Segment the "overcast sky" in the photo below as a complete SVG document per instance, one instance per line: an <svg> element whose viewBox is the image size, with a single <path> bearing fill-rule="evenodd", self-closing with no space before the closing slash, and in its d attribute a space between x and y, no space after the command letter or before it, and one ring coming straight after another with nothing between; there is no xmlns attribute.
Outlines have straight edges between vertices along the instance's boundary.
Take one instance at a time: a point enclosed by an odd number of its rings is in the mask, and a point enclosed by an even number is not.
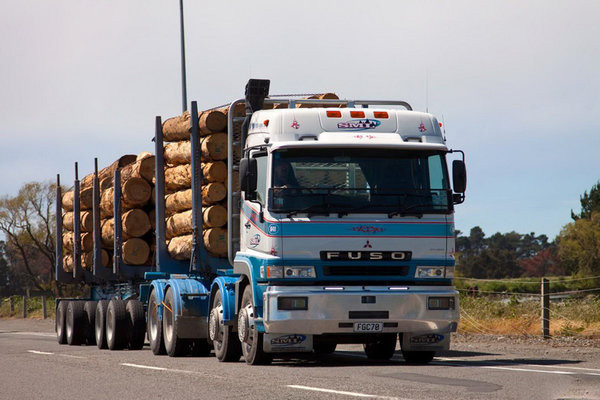
<svg viewBox="0 0 600 400"><path fill-rule="evenodd" d="M185 1L188 100L197 100L200 108L219 105L243 96L244 85L249 77L271 79L271 94L334 91L344 98L401 99L410 102L415 110L428 110L444 121L449 147L465 150L469 177L466 202L457 208L456 227L466 233L477 224L489 235L497 232L544 233L553 239L570 219L570 209L579 210L579 196L600 180L600 1L301 1ZM0 172L0 195L14 195L23 183L34 180L54 180L59 172L64 184L74 180L73 163L79 161L81 176L91 172L95 156L103 167L123 154L153 151L154 116L170 117L182 112L178 0L4 0L0 1Z"/></svg>

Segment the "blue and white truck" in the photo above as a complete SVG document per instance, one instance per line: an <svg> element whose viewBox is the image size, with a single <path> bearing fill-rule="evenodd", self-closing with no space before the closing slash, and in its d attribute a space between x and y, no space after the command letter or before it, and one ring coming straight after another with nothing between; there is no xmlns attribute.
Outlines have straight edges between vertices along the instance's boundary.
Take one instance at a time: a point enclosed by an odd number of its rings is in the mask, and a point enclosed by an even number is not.
<svg viewBox="0 0 600 400"><path fill-rule="evenodd" d="M146 335L153 353L206 355L212 350L220 361L238 361L242 355L248 364L264 364L279 356L303 352L332 353L338 344L361 343L369 359L391 359L398 343L406 362L423 363L431 361L437 351L447 350L459 321L459 297L453 285L454 264L454 206L463 202L466 183L464 153L447 148L440 124L433 115L415 111L404 101L330 100L268 97L269 81L249 80L245 98L230 103L230 111L243 104L247 116L228 115L228 258L208 254L202 243L202 178L197 119L191 118L191 148L194 243L188 263L170 258L165 241L164 168L162 126L159 116L156 121L156 261L144 268L127 266L118 256L122 238L116 222L113 269L107 272L95 264L92 272L83 271L77 260L72 274L63 272L61 254L57 254L57 277L64 282L85 280L92 288L89 298L57 300L57 334L59 342L78 344L96 340L99 347L141 349ZM446 159L455 152L461 155L452 162L452 186ZM115 222L120 218L118 184L115 188ZM196 103L192 103L191 115L197 115Z"/></svg>

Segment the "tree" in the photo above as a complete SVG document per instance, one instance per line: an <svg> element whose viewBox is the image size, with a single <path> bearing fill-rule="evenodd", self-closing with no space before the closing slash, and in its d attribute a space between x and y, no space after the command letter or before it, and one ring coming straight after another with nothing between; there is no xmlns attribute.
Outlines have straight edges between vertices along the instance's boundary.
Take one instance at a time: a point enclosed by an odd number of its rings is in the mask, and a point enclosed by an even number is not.
<svg viewBox="0 0 600 400"><path fill-rule="evenodd" d="M580 218L571 223L567 224L560 232L558 240L558 251L559 257L565 268L568 273L577 274L584 276L596 276L600 275L600 212L592 212L589 219L585 218Z"/></svg>
<svg viewBox="0 0 600 400"><path fill-rule="evenodd" d="M576 221L579 219L590 219L593 212L600 212L600 181L590 188L589 194L586 190L580 198L581 207L581 211L579 215L575 214L571 209L571 216L574 221Z"/></svg>
<svg viewBox="0 0 600 400"><path fill-rule="evenodd" d="M8 262L5 255L6 254L5 245L5 241L0 241L0 296L6 296L10 294L9 285L9 267Z"/></svg>
<svg viewBox="0 0 600 400"><path fill-rule="evenodd" d="M55 185L49 182L32 182L23 185L15 197L5 196L0 199L0 229L6 237L6 254L14 279L19 281L23 285L41 290L48 290L53 287L58 295L61 289L55 285L54 276L55 254L55 238L53 229L56 217L53 211L55 203Z"/></svg>

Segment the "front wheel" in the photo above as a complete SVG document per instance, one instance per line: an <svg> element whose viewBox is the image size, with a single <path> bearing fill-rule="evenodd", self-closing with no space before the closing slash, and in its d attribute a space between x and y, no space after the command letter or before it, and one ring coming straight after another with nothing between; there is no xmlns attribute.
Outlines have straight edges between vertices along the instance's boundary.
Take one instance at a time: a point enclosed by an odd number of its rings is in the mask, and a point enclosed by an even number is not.
<svg viewBox="0 0 600 400"><path fill-rule="evenodd" d="M397 339L397 335L395 334L382 334L377 340L373 342L367 343L363 345L365 353L369 359L374 360L389 360L393 355L395 351Z"/></svg>
<svg viewBox="0 0 600 400"><path fill-rule="evenodd" d="M220 290L218 290L214 298L209 320L209 334L213 344L215 355L220 362L235 362L239 361L242 351L240 342L237 334L232 332L231 326L223 324L223 313L222 294Z"/></svg>
<svg viewBox="0 0 600 400"><path fill-rule="evenodd" d="M246 286L243 293L240 311L238 317L238 336L241 343L242 350L246 363L253 365L262 365L269 364L272 360L271 355L264 352L263 347L263 334L258 331L255 322L256 315L253 301L252 290L250 286Z"/></svg>

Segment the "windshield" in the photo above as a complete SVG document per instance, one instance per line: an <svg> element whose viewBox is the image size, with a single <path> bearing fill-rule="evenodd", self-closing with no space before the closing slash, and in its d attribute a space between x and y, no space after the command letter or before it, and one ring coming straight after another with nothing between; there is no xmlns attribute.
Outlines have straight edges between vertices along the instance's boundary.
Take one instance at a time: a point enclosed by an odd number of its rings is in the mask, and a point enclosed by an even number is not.
<svg viewBox="0 0 600 400"><path fill-rule="evenodd" d="M390 217L394 215L421 215L425 213L447 213L452 210L451 191L449 187L444 152L438 151L411 151L391 149L339 149L333 148L305 149L284 149L273 152L273 171L269 194L269 209L274 212L284 212L290 215L299 213L318 214L337 213L343 215L350 213L387 213Z"/></svg>

